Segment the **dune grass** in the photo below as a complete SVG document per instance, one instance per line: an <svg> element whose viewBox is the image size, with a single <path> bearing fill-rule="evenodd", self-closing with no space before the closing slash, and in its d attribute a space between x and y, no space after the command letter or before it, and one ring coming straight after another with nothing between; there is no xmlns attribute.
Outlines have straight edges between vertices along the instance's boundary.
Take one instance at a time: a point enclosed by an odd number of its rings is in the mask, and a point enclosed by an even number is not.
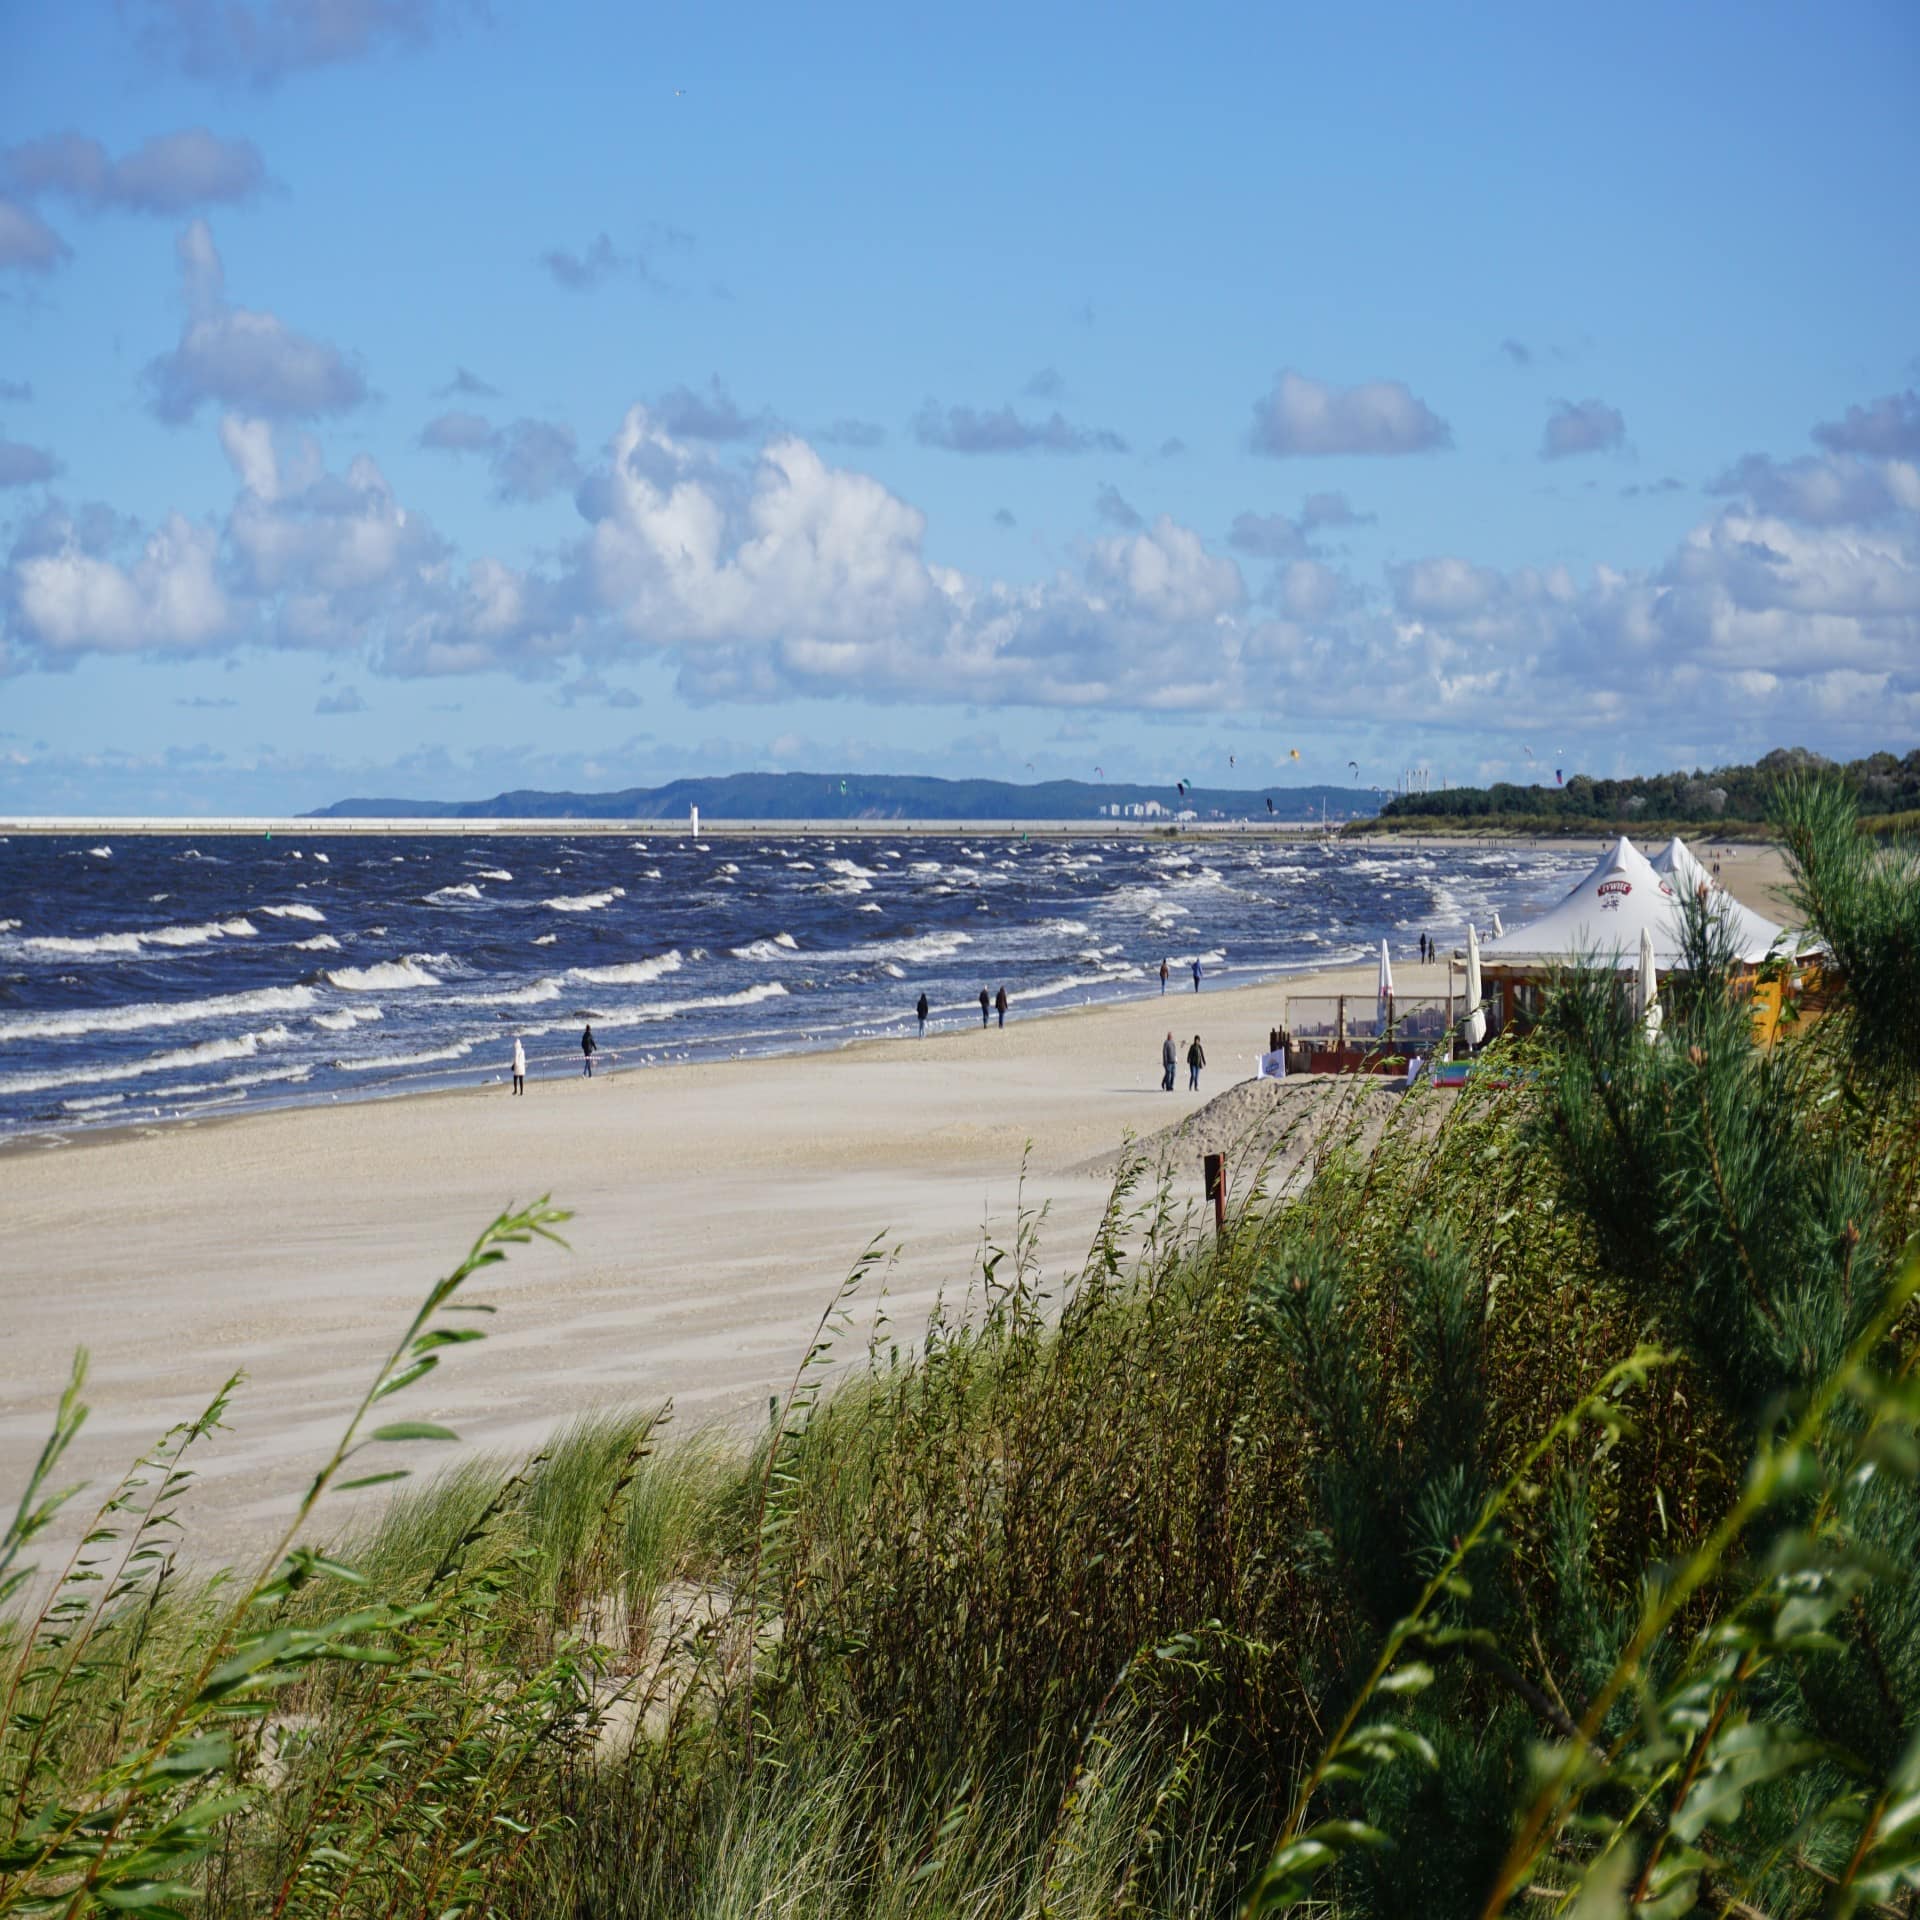
<svg viewBox="0 0 1920 1920"><path fill-rule="evenodd" d="M402 1416L406 1389L440 1364L482 1365L486 1268L565 1222L546 1202L499 1219L426 1299L277 1547L256 1570L209 1578L190 1558L194 1447L245 1404L225 1388L109 1494L69 1569L25 1577L62 1508L59 1458L82 1416L78 1375L0 1554L0 1913L979 1916L1915 1913L1920 1897L1920 1388L1915 1388L1920 1064L1885 1005L1920 913L1904 851L1862 863L1848 810L1819 800L1782 818L1805 898L1854 982L1829 1019L1757 1054L1703 916L1659 1046L1648 1046L1605 980L1570 975L1543 1030L1458 1097L1425 1091L1377 1138L1337 1111L1308 1155L1248 1143L1223 1239L1139 1163L1127 1166L1078 1275L1050 1294L1028 1214L925 1327L848 1331L853 1296L884 1281L877 1246L855 1263L761 1432L680 1431L665 1407L577 1419L529 1461L470 1459L418 1482L403 1471L444 1430ZM375 1518L336 1528L335 1492L400 1475Z"/></svg>

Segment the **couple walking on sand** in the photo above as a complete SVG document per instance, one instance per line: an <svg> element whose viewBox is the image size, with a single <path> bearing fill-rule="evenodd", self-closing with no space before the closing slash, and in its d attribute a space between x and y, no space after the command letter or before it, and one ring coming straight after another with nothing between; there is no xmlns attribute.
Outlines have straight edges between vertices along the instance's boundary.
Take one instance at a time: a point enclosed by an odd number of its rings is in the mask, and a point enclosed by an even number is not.
<svg viewBox="0 0 1920 1920"><path fill-rule="evenodd" d="M1174 1091L1177 1074L1178 1055L1173 1033L1169 1031L1166 1035L1162 1051L1162 1091ZM1198 1091L1200 1071L1207 1064L1200 1036L1196 1033L1186 1051L1186 1060L1189 1071L1189 1091Z"/></svg>
<svg viewBox="0 0 1920 1920"><path fill-rule="evenodd" d="M992 997L984 986L978 994L983 1030L989 1025L991 1013L997 1012L999 1028L1004 1029L1010 1000L1003 984ZM920 1038L925 1036L931 1009L927 996L923 991L916 1001L915 1010Z"/></svg>
<svg viewBox="0 0 1920 1920"><path fill-rule="evenodd" d="M1199 993L1201 989L1202 973L1202 963L1199 957L1195 955L1190 967L1194 993ZM1159 970L1160 989L1163 998L1167 991L1170 974L1169 960L1163 958Z"/></svg>
<svg viewBox="0 0 1920 1920"><path fill-rule="evenodd" d="M527 1069L526 1055L522 1038L516 1034L513 1044L511 1071L512 1075L512 1093L516 1096L524 1095ZM580 1041L583 1057L583 1076L593 1078L594 1055L599 1051L599 1045L589 1022L584 1029Z"/></svg>

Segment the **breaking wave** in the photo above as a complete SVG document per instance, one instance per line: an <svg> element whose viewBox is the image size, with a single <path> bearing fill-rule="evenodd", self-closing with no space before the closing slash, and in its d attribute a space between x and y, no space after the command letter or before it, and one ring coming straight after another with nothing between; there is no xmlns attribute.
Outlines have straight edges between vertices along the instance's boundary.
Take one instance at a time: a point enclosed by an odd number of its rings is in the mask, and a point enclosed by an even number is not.
<svg viewBox="0 0 1920 1920"><path fill-rule="evenodd" d="M324 976L328 983L341 990L353 992L409 989L441 985L439 977L430 972L412 956L396 962L383 962L359 968L344 968L328 971Z"/></svg>

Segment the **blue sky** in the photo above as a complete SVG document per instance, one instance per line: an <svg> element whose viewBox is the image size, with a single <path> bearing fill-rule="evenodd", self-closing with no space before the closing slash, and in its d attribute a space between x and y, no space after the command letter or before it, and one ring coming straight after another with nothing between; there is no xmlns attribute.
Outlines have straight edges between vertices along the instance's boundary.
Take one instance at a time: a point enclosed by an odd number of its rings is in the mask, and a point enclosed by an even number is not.
<svg viewBox="0 0 1920 1920"><path fill-rule="evenodd" d="M1909 6L1520 9L1193 7L1124 19L1105 9L625 8L420 0L123 0L115 7L0 6L0 797L10 810L292 810L351 793L482 795L513 784L601 787L752 766L1246 781L1432 770L1456 780L1723 762L1795 742L1846 755L1920 738L1919 15Z"/></svg>

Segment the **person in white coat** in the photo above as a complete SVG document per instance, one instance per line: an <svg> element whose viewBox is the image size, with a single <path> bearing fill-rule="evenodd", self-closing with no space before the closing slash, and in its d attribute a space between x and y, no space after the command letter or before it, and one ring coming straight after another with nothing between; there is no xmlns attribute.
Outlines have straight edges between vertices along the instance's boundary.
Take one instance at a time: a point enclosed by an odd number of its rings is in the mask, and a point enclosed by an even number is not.
<svg viewBox="0 0 1920 1920"><path fill-rule="evenodd" d="M513 1046L512 1064L513 1094L517 1096L525 1093L526 1057L522 1039L516 1035Z"/></svg>

